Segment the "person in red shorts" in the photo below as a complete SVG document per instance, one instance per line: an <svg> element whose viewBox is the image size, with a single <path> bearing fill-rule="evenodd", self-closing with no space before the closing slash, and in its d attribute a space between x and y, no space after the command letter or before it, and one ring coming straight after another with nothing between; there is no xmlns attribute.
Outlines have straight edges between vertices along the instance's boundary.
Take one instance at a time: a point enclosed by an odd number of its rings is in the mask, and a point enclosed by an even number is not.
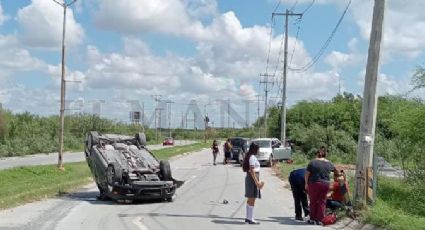
<svg viewBox="0 0 425 230"><path fill-rule="evenodd" d="M351 206L351 203L349 197L349 188L348 183L346 179L346 176L343 170L342 170L336 174L334 178L334 183L333 181L330 185L330 193L328 194L328 198L326 202L326 207L332 210L335 210L340 208L344 206Z"/></svg>

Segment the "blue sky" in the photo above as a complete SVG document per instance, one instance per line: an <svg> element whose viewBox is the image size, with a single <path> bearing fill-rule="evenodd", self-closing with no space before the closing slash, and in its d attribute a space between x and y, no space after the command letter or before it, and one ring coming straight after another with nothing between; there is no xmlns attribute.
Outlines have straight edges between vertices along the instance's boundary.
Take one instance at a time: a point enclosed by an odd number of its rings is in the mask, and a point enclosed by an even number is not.
<svg viewBox="0 0 425 230"><path fill-rule="evenodd" d="M300 67L308 63L320 49L337 23L350 0L285 0L277 1L231 0L121 0L80 0L68 11L66 64L67 70L67 80L76 80L82 83L67 83L67 98L69 108L77 109L68 112L93 112L93 101L102 101L101 116L121 121L128 122L128 112L138 107L127 103L131 99L145 105L146 116L150 117L157 105L151 95L162 95L162 99L175 101L172 112L173 126L181 125L181 114L186 112L191 99L196 100L203 113L205 104L210 104L205 108L215 124L222 124L220 113L226 107L221 100L229 100L236 113L245 119L246 109L244 101L251 100L249 111L251 122L257 115L256 95L264 95L263 86L259 86L260 74L266 71L268 53L271 48L267 72L273 75L277 64L277 71L270 95L274 97L281 95L279 88L281 76L283 52L279 51L283 33L283 17L276 17L273 24L270 16L278 4L277 13L293 7L295 13L302 12L313 2L312 6L304 15L300 23L291 17L289 28L289 57L294 49L297 30L300 27L291 66ZM6 108L15 112L27 111L42 115L57 114L59 109L60 75L60 43L62 23L62 8L50 0L0 0L0 103ZM368 40L373 4L373 0L352 0L346 15L332 41L316 64L306 72L300 73L290 71L288 77L288 106L302 100L328 100L338 93L340 80L342 90L356 94L362 94L364 73L367 58ZM396 0L387 2L379 82L379 94L401 94L409 90L410 77L417 66L424 64L425 36L425 16L418 10L425 8L425 1L413 1ZM277 104L280 99L272 98L270 104ZM235 115L230 122L239 125ZM261 102L261 114L265 103ZM270 39L270 27L273 32Z"/></svg>

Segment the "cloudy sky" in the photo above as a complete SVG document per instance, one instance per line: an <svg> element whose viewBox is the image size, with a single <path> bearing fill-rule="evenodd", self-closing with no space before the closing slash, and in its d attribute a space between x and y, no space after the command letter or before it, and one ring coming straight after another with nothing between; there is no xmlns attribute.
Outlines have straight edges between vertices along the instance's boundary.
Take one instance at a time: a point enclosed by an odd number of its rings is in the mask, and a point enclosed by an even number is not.
<svg viewBox="0 0 425 230"><path fill-rule="evenodd" d="M67 12L67 31L66 80L71 81L67 85L68 112L101 112L102 116L122 121L128 121L129 112L144 107L147 117L151 117L157 103L152 95L162 95L161 99L175 101L172 105L172 126L178 126L191 100L196 100L202 114L205 110L217 125L227 124L227 118L222 121L220 114L227 112L226 100L230 100L233 113L245 118L248 111L251 122L257 117L257 95L264 95L264 89L259 83L259 74L265 73L273 75L270 95L272 104L278 103L281 85L283 52L281 48L283 33L283 17L270 18L273 12L282 12L289 8L296 13L305 12L301 20L292 16L289 25L289 66L293 69L302 68L313 60L331 33L349 3L348 11L329 45L314 65L304 72L288 71L288 105L304 99L331 99L340 90L362 95L373 4L372 0L280 0L217 0L78 0ZM0 0L0 103L6 108L15 112L27 111L42 115L58 114L60 89L60 70L62 19L63 9L51 0ZM401 94L409 89L410 78L417 65L424 65L425 35L425 0L392 0L387 2L379 84L379 94ZM264 109L261 101L260 114Z"/></svg>

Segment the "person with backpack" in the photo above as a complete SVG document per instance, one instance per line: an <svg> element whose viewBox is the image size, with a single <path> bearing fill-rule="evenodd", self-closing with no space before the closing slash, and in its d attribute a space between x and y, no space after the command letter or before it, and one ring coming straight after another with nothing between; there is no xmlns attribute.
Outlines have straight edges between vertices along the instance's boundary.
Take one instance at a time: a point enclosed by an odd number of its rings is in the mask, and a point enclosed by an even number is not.
<svg viewBox="0 0 425 230"><path fill-rule="evenodd" d="M252 224L259 224L259 222L254 220L253 215L255 201L257 198L261 198L261 193L260 191L263 187L265 183L259 180L260 172L260 163L256 156L259 150L259 146L255 143L251 143L249 150L246 154L243 163L243 171L246 172L245 183L245 197L247 198L246 213L245 223Z"/></svg>

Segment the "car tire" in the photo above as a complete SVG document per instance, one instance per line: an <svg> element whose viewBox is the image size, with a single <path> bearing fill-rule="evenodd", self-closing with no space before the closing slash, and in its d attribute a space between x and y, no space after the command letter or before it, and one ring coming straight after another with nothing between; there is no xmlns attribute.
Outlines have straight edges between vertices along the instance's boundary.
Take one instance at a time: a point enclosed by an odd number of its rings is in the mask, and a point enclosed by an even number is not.
<svg viewBox="0 0 425 230"><path fill-rule="evenodd" d="M160 172L161 176L164 181L172 181L172 177L171 168L169 162L170 161L165 160L161 160L160 163Z"/></svg>
<svg viewBox="0 0 425 230"><path fill-rule="evenodd" d="M107 184L112 186L116 183L120 183L122 178L122 174L120 168L116 166L118 165L116 163L113 163L109 164L106 170L106 178Z"/></svg>
<svg viewBox="0 0 425 230"><path fill-rule="evenodd" d="M268 167L272 167L273 165L273 155L270 155L268 161L267 160L267 165Z"/></svg>
<svg viewBox="0 0 425 230"><path fill-rule="evenodd" d="M136 137L136 138L139 143L139 145L144 146L146 146L147 142L146 141L146 135L143 133L137 133L135 137Z"/></svg>
<svg viewBox="0 0 425 230"><path fill-rule="evenodd" d="M243 155L242 156L242 158L241 156L242 160L238 159L239 161L239 163L242 167L243 165L244 158L245 156L243 152L239 154Z"/></svg>

